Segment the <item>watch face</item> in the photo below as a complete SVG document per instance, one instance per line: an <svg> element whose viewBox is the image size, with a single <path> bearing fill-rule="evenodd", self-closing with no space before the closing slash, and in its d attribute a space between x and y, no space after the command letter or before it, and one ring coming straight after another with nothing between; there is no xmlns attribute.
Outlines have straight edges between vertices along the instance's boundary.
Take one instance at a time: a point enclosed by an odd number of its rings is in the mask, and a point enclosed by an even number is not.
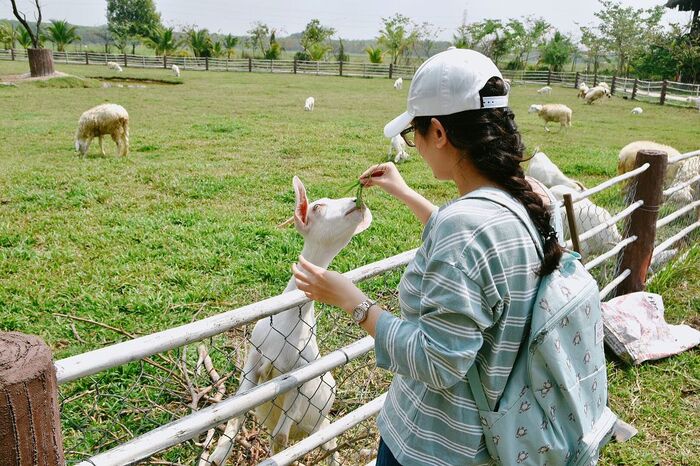
<svg viewBox="0 0 700 466"><path fill-rule="evenodd" d="M364 318L366 313L366 309L362 308L355 308L353 312L353 319L358 322L360 322L365 319Z"/></svg>

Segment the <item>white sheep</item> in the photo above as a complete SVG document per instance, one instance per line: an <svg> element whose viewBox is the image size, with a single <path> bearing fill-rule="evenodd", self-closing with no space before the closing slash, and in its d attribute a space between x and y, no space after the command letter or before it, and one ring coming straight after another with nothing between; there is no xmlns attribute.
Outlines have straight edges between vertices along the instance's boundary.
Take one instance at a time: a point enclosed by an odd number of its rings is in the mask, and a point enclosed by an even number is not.
<svg viewBox="0 0 700 466"><path fill-rule="evenodd" d="M393 85L394 89L399 90L401 90L403 85L403 79L400 77L395 80Z"/></svg>
<svg viewBox="0 0 700 466"><path fill-rule="evenodd" d="M689 103L693 106L700 110L700 97L687 97L686 100Z"/></svg>
<svg viewBox="0 0 700 466"><path fill-rule="evenodd" d="M579 236L589 230L610 221L612 217L607 210L595 204L588 199L583 199L574 203L573 207L577 232ZM598 255L608 251L611 247L619 243L622 238L615 223L611 225L600 232L587 239L580 242L581 253L583 256ZM568 186L558 185L550 188L551 191L558 200L563 200L564 194L569 194L576 195L577 191ZM566 239L570 239L571 235L567 218L566 209L560 209Z"/></svg>
<svg viewBox="0 0 700 466"><path fill-rule="evenodd" d="M174 64L171 67L171 69L173 73L176 77L180 77L180 69L178 65Z"/></svg>
<svg viewBox="0 0 700 466"><path fill-rule="evenodd" d="M305 102L304 109L306 111L313 111L315 103L315 101L314 97L308 97Z"/></svg>
<svg viewBox="0 0 700 466"><path fill-rule="evenodd" d="M388 150L388 155L387 159L392 160L397 164L409 159L409 155L406 150L406 145L403 139L400 135L395 135L397 136L392 137L389 149ZM394 151L397 155L393 156Z"/></svg>
<svg viewBox="0 0 700 466"><path fill-rule="evenodd" d="M123 71L120 65L116 62L114 62L108 61L106 64L107 68L111 70L114 70L118 72L122 72Z"/></svg>
<svg viewBox="0 0 700 466"><path fill-rule="evenodd" d="M643 113L643 109L640 107L636 107L631 110L631 114L638 115Z"/></svg>
<svg viewBox="0 0 700 466"><path fill-rule="evenodd" d="M599 87L601 87L605 89L606 89L609 93L611 89L609 85L605 82L602 81L596 85Z"/></svg>
<svg viewBox="0 0 700 466"><path fill-rule="evenodd" d="M585 189L581 183L568 177L549 159L547 155L542 152L537 152L530 160L525 174L536 179L547 187L562 185L578 191L581 191Z"/></svg>
<svg viewBox="0 0 700 466"><path fill-rule="evenodd" d="M549 131L547 124L550 122L560 122L560 131L562 127L571 127L572 110L568 107L562 104L546 104L542 105L536 104L532 104L529 108L528 113L537 113L539 117L545 121L544 130Z"/></svg>
<svg viewBox="0 0 700 466"><path fill-rule="evenodd" d="M700 174L700 157L696 156L670 165L667 170L676 165L675 175L669 187L678 185L689 181ZM700 180L675 192L668 197L667 202L669 202L681 205L690 203L696 200L700 200ZM700 220L700 209L698 209L698 217Z"/></svg>
<svg viewBox="0 0 700 466"><path fill-rule="evenodd" d="M545 86L537 90L538 95L539 94L546 95L551 95L552 89L550 86Z"/></svg>
<svg viewBox="0 0 700 466"><path fill-rule="evenodd" d="M123 156L127 156L129 151L129 116L126 110L122 106L115 104L101 104L86 111L81 115L75 137L75 148L84 156L88 151L90 144L94 137L98 137L102 155L105 155L103 140L103 135L110 135L117 145L119 155Z"/></svg>
<svg viewBox="0 0 700 466"><path fill-rule="evenodd" d="M597 86L590 89L585 95L584 99L587 104L591 104L606 95L610 98L611 96L609 90L604 87Z"/></svg>
<svg viewBox="0 0 700 466"><path fill-rule="evenodd" d="M584 98L586 94L590 89L585 82L581 82L578 87L579 93L578 91L577 97L582 98Z"/></svg>

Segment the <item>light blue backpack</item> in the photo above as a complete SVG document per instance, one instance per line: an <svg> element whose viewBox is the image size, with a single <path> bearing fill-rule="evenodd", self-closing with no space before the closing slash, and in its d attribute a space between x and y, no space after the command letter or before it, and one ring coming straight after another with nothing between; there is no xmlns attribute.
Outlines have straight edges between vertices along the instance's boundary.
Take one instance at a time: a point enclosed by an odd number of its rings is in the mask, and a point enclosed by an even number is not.
<svg viewBox="0 0 700 466"><path fill-rule="evenodd" d="M495 411L490 406L485 396L476 365L472 366L467 375L480 415L487 448L491 457L502 465L534 465L538 466L593 465L597 463L600 448L608 441L617 417L607 406L607 387L606 364L603 346L603 325L597 283L581 264L577 253L565 251L559 269L541 280L526 342L521 349L506 387ZM525 212L516 211L505 202L490 198L512 211L527 227L541 256L542 250L532 223L524 218Z"/></svg>

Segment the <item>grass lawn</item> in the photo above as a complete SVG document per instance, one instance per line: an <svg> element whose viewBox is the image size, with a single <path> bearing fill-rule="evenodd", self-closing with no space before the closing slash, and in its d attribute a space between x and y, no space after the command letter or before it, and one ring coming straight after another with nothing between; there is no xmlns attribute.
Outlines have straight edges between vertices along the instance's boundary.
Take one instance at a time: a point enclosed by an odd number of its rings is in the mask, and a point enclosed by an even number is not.
<svg viewBox="0 0 700 466"><path fill-rule="evenodd" d="M82 85L71 80L0 87L0 330L39 334L53 349L57 359L94 349L136 335L151 333L278 294L283 290L303 241L293 228L280 229L275 226L291 215L294 203L292 176L297 174L306 185L310 199L341 196L346 188L366 167L385 158L389 142L382 137L383 124L404 110L408 85L396 92L392 80L269 74L184 72L178 81L166 70L126 69L119 77L163 79L164 83L138 82L146 88L102 87L93 79ZM700 149L700 114L693 110L642 104L643 115L628 114L637 103L615 98L589 106L576 99L576 90L555 87L551 96L537 96L537 86L514 86L511 101L529 151L539 146L568 174L591 186L615 175L618 149L633 140L652 139L686 151ZM606 447L601 464L700 464L700 354L697 349L666 360L631 368L612 361L609 365L611 407L641 431L631 442ZM108 448L187 412L188 393L181 379L162 369L177 369L179 357L193 364L197 352L193 347L186 355L175 351L155 360L162 368L137 362L62 387L64 434L70 462ZM370 189L364 196L374 215L373 227L353 240L331 265L342 272L418 246L422 227L403 206L388 196ZM691 253L656 275L649 289L663 295L668 322L700 325L700 251L696 236ZM101 157L96 139L85 160L74 153L73 137L81 112L103 102L120 103L130 114L131 154L119 159L111 139L105 142L109 156ZM338 416L378 395L389 379L366 358L334 373L341 386L333 413ZM413 158L399 167L408 183L439 205L456 195L450 184L437 181L414 151ZM574 109L572 129L546 134L538 117L526 113L530 103L562 102ZM360 335L338 310L319 306L325 350L345 344ZM240 331L208 341L221 373L234 370ZM393 292L401 273L397 272L362 285L395 308ZM56 66L60 71L86 77L117 76L101 66ZM196 447L190 444L167 451L158 460L191 464ZM596 196L595 201L614 210L621 205L617 187ZM27 62L0 62L0 76L27 72ZM304 99L312 94L317 102L313 112L303 112ZM238 463L256 461L250 452L239 452ZM89 319L101 325L68 319L59 314ZM236 390L235 374L227 392ZM373 438L349 448L372 444Z"/></svg>

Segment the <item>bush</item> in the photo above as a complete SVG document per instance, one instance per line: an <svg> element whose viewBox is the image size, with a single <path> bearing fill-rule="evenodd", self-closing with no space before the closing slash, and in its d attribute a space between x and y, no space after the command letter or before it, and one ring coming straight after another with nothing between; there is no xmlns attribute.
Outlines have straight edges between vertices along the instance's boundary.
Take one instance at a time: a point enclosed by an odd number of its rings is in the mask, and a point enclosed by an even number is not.
<svg viewBox="0 0 700 466"><path fill-rule="evenodd" d="M299 51L295 53L294 58L295 60L302 61L311 61L311 57L307 52L303 51Z"/></svg>

